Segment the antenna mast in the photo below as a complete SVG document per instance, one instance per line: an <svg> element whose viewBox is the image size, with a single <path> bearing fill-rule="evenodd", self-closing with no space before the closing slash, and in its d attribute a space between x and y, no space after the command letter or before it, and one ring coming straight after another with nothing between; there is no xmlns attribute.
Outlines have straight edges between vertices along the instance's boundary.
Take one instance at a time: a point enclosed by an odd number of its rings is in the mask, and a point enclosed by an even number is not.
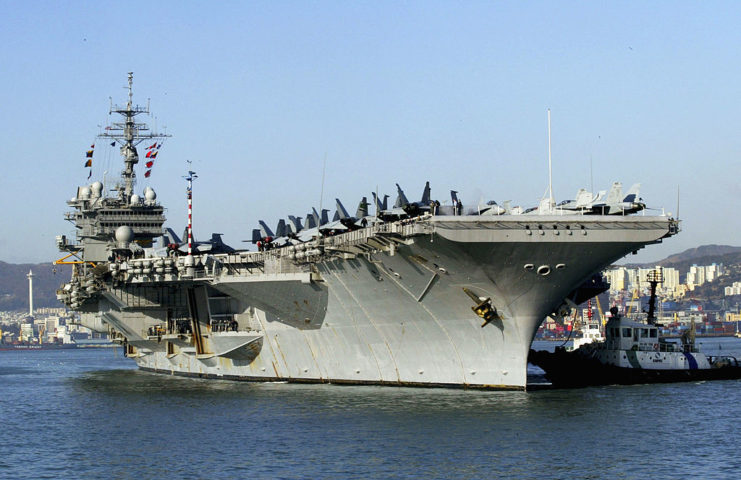
<svg viewBox="0 0 741 480"><path fill-rule="evenodd" d="M323 204L323 196L325 179L326 163L326 152L325 154L323 164L322 179L320 196L319 209L320 218L318 223L321 223L322 210Z"/></svg>
<svg viewBox="0 0 741 480"><path fill-rule="evenodd" d="M551 210L555 205L553 194L552 183L552 169L551 146L551 113L550 109L547 110L548 118L548 159L549 181L549 199Z"/></svg>
<svg viewBox="0 0 741 480"><path fill-rule="evenodd" d="M187 189L188 211L188 222L187 226L188 236L188 248L187 255L192 257L192 182L197 176L195 171L189 170L188 175L184 177L187 182ZM188 161L189 165L191 164L191 161Z"/></svg>
<svg viewBox="0 0 741 480"><path fill-rule="evenodd" d="M676 215L676 219L679 220L680 218L679 214L680 198L680 187L678 184L677 191L677 202Z"/></svg>
<svg viewBox="0 0 741 480"><path fill-rule="evenodd" d="M124 159L125 169L120 173L124 184L117 187L120 199L128 203L131 196L136 179L134 167L139 161L136 145L147 139L157 139L172 136L149 131L147 124L135 122L135 116L142 113L149 114L149 101L146 108L133 104L133 72L128 72L128 101L126 107L111 104L109 114L117 113L125 119L121 122L113 122L107 127L105 132L98 135L98 138L105 138L112 139L121 145L121 154Z"/></svg>

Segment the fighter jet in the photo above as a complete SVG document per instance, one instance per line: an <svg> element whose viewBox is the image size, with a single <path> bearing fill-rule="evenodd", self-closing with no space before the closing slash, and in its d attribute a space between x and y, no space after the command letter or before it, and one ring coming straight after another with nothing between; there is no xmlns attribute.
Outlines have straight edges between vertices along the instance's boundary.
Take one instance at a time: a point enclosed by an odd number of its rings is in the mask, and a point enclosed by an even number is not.
<svg viewBox="0 0 741 480"><path fill-rule="evenodd" d="M301 218L303 217L296 217L292 215L288 215L289 222L290 234L297 234L304 228L302 224L301 223Z"/></svg>
<svg viewBox="0 0 741 480"><path fill-rule="evenodd" d="M365 195L360 201L357 208L355 216L353 219L355 227L365 227L370 224L383 222L383 221L374 215L370 216L368 210L369 204ZM383 204L379 205L375 192L373 196L377 203L377 208L376 212L380 212L383 211ZM388 196L384 196L384 205L387 197Z"/></svg>
<svg viewBox="0 0 741 480"><path fill-rule="evenodd" d="M556 205L557 210L580 212L590 211L596 202L599 202L604 196L606 192L602 191L595 195L583 188L578 190L575 200L565 200Z"/></svg>
<svg viewBox="0 0 741 480"><path fill-rule="evenodd" d="M236 250L222 242L221 233L212 233L210 241L196 241L194 236L192 243L192 253L197 254L210 253L214 254L219 253L232 253ZM163 236L164 244L171 249L176 250L184 254L188 252L188 240L182 241L180 239L171 228L166 228L165 232ZM187 227L183 236L187 240Z"/></svg>
<svg viewBox="0 0 741 480"><path fill-rule="evenodd" d="M274 233L263 220L259 220L260 229L253 229L251 242L261 247L266 245L268 248L276 246L283 246L294 243L298 243L297 237L296 233L301 230L300 224L300 220L293 216L289 216L290 228L286 223L284 219L279 220Z"/></svg>
<svg viewBox="0 0 741 480"><path fill-rule="evenodd" d="M505 208L497 204L497 202L493 200L488 200L485 204L480 201L477 209L477 213L484 216L488 215L495 216L505 214L506 212Z"/></svg>
<svg viewBox="0 0 741 480"><path fill-rule="evenodd" d="M457 195L458 191L450 190L452 205L443 205L438 208L438 214L445 215L500 215L506 213L505 209L498 205L496 201L492 200L484 202L483 198L481 198L476 206L470 205L464 206L462 202Z"/></svg>
<svg viewBox="0 0 741 480"><path fill-rule="evenodd" d="M566 200L552 207L549 199L543 199L538 206L525 210L524 214L560 214L615 215L623 215L637 212L645 208L645 204L638 196L640 184L636 184L631 187L627 195L623 197L621 182L614 182L604 201L606 191L600 191L596 196L582 188L578 191L575 200Z"/></svg>
<svg viewBox="0 0 741 480"><path fill-rule="evenodd" d="M505 214L512 215L519 215L523 213L523 208L520 206L511 207L511 200L508 200L503 202L502 206L503 210L504 208Z"/></svg>
<svg viewBox="0 0 741 480"><path fill-rule="evenodd" d="M431 207L430 190L429 182L426 182L420 202L409 202L403 190L398 183L396 184L397 190L397 197L392 209L386 209L386 200L387 196L384 196L383 204L381 205L375 193L373 194L377 207L382 206L378 214L379 217L385 220L391 220L419 216L425 212L429 212Z"/></svg>
<svg viewBox="0 0 741 480"><path fill-rule="evenodd" d="M320 234L320 227L328 223L328 209L322 209L321 216L314 207L312 211L306 215L306 223L303 229L299 230L293 237L300 242L304 242L309 241ZM301 225L299 224L295 226Z"/></svg>
<svg viewBox="0 0 741 480"><path fill-rule="evenodd" d="M349 214L339 198L336 198L336 210L332 221L323 227L332 230L333 229L337 231L346 230L355 230L359 225L358 220L367 217L367 203L366 196L362 198L355 216ZM361 207L364 205L364 211Z"/></svg>
<svg viewBox="0 0 741 480"><path fill-rule="evenodd" d="M646 205L639 196L640 184L636 184L632 185L625 196L622 195L622 184L619 182L614 182L604 203L596 202L591 207L593 214L612 215L624 215L637 212L645 209Z"/></svg>
<svg viewBox="0 0 741 480"><path fill-rule="evenodd" d="M372 193L376 207L376 216L384 221L389 220L394 220L407 217L409 215L400 207L395 206L404 202L397 198L397 200L392 208L388 210L387 203L388 195L383 195L383 202L380 201L375 192Z"/></svg>
<svg viewBox="0 0 741 480"><path fill-rule="evenodd" d="M431 190L429 181L427 181L424 188L420 202L408 202L403 192L398 184L396 184L399 193L399 197L406 203L402 208L410 217L418 216L431 210Z"/></svg>

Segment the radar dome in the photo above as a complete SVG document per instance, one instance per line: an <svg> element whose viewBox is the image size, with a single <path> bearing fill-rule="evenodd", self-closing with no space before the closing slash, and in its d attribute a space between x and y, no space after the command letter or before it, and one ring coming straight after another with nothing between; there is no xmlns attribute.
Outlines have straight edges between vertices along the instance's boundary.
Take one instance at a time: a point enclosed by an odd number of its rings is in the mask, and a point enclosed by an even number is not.
<svg viewBox="0 0 741 480"><path fill-rule="evenodd" d="M85 187L81 187L79 191L79 198L85 200L90 198L91 192L90 188L86 186Z"/></svg>
<svg viewBox="0 0 741 480"><path fill-rule="evenodd" d="M152 188L148 187L145 190L144 194L145 198L147 201L152 202L156 199L157 196L155 192Z"/></svg>
<svg viewBox="0 0 741 480"><path fill-rule="evenodd" d="M92 195L96 198L101 196L103 185L100 181L96 181L91 185Z"/></svg>
<svg viewBox="0 0 741 480"><path fill-rule="evenodd" d="M121 244L125 244L129 243L133 240L134 236L134 232L133 232L132 228L126 225L122 225L116 229L115 234L115 238L117 242Z"/></svg>
<svg viewBox="0 0 741 480"><path fill-rule="evenodd" d="M130 200L130 204L132 205L136 205L140 204L141 200L140 196L136 194L132 194Z"/></svg>

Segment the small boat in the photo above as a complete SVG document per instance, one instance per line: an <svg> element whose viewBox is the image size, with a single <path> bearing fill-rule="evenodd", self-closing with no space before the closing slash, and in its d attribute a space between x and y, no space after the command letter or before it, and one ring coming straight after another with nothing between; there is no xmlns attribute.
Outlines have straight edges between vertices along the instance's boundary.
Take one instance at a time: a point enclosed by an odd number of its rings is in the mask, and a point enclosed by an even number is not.
<svg viewBox="0 0 741 480"><path fill-rule="evenodd" d="M598 320L590 318L585 324L582 330L582 336L574 339L573 342L572 350L576 350L582 346L596 342L600 342L606 340L602 333Z"/></svg>
<svg viewBox="0 0 741 480"><path fill-rule="evenodd" d="M605 328L605 341L586 343L571 351L559 346L554 353L530 350L529 361L544 370L546 378L556 387L577 387L597 385L655 383L707 380L736 379L741 378L741 363L733 356L708 356L699 351L695 343L695 323L678 341L671 341L660 337L658 327L654 324L634 321L618 316L616 307L612 309L612 316Z"/></svg>

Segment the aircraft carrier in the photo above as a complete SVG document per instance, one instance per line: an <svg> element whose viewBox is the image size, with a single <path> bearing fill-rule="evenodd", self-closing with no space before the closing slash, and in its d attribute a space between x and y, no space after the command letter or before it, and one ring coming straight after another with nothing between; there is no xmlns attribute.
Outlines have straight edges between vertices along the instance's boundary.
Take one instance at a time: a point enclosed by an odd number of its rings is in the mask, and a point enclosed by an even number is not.
<svg viewBox="0 0 741 480"><path fill-rule="evenodd" d="M606 196L580 191L576 200L557 204L548 198L530 212L492 202L474 206L461 206L454 191L449 205L431 199L428 185L420 202L409 202L401 189L393 208L374 195L375 212L371 216L364 198L355 216L350 216L338 200L334 222L316 210L305 217L306 226L293 216L274 233L264 224L253 232L256 251L231 249L214 236L213 241L193 244L192 235L182 241L164 230L165 215L152 187L135 194L138 144L162 138L134 118L149 109L133 105L130 73L128 104L111 107L111 113L122 116L99 136L120 147L124 168L114 187L97 182L79 187L65 216L76 228L76 239L57 236L58 248L68 254L58 263L73 263L72 279L58 290L58 299L80 313L83 325L110 335L143 370L168 374L236 380L510 389L526 389L527 353L538 326L547 316L566 317L574 306L607 288L596 273L629 253L678 233L680 223L668 215L648 215L635 189L624 197L617 182ZM188 174L188 199L190 203L194 172Z"/></svg>

